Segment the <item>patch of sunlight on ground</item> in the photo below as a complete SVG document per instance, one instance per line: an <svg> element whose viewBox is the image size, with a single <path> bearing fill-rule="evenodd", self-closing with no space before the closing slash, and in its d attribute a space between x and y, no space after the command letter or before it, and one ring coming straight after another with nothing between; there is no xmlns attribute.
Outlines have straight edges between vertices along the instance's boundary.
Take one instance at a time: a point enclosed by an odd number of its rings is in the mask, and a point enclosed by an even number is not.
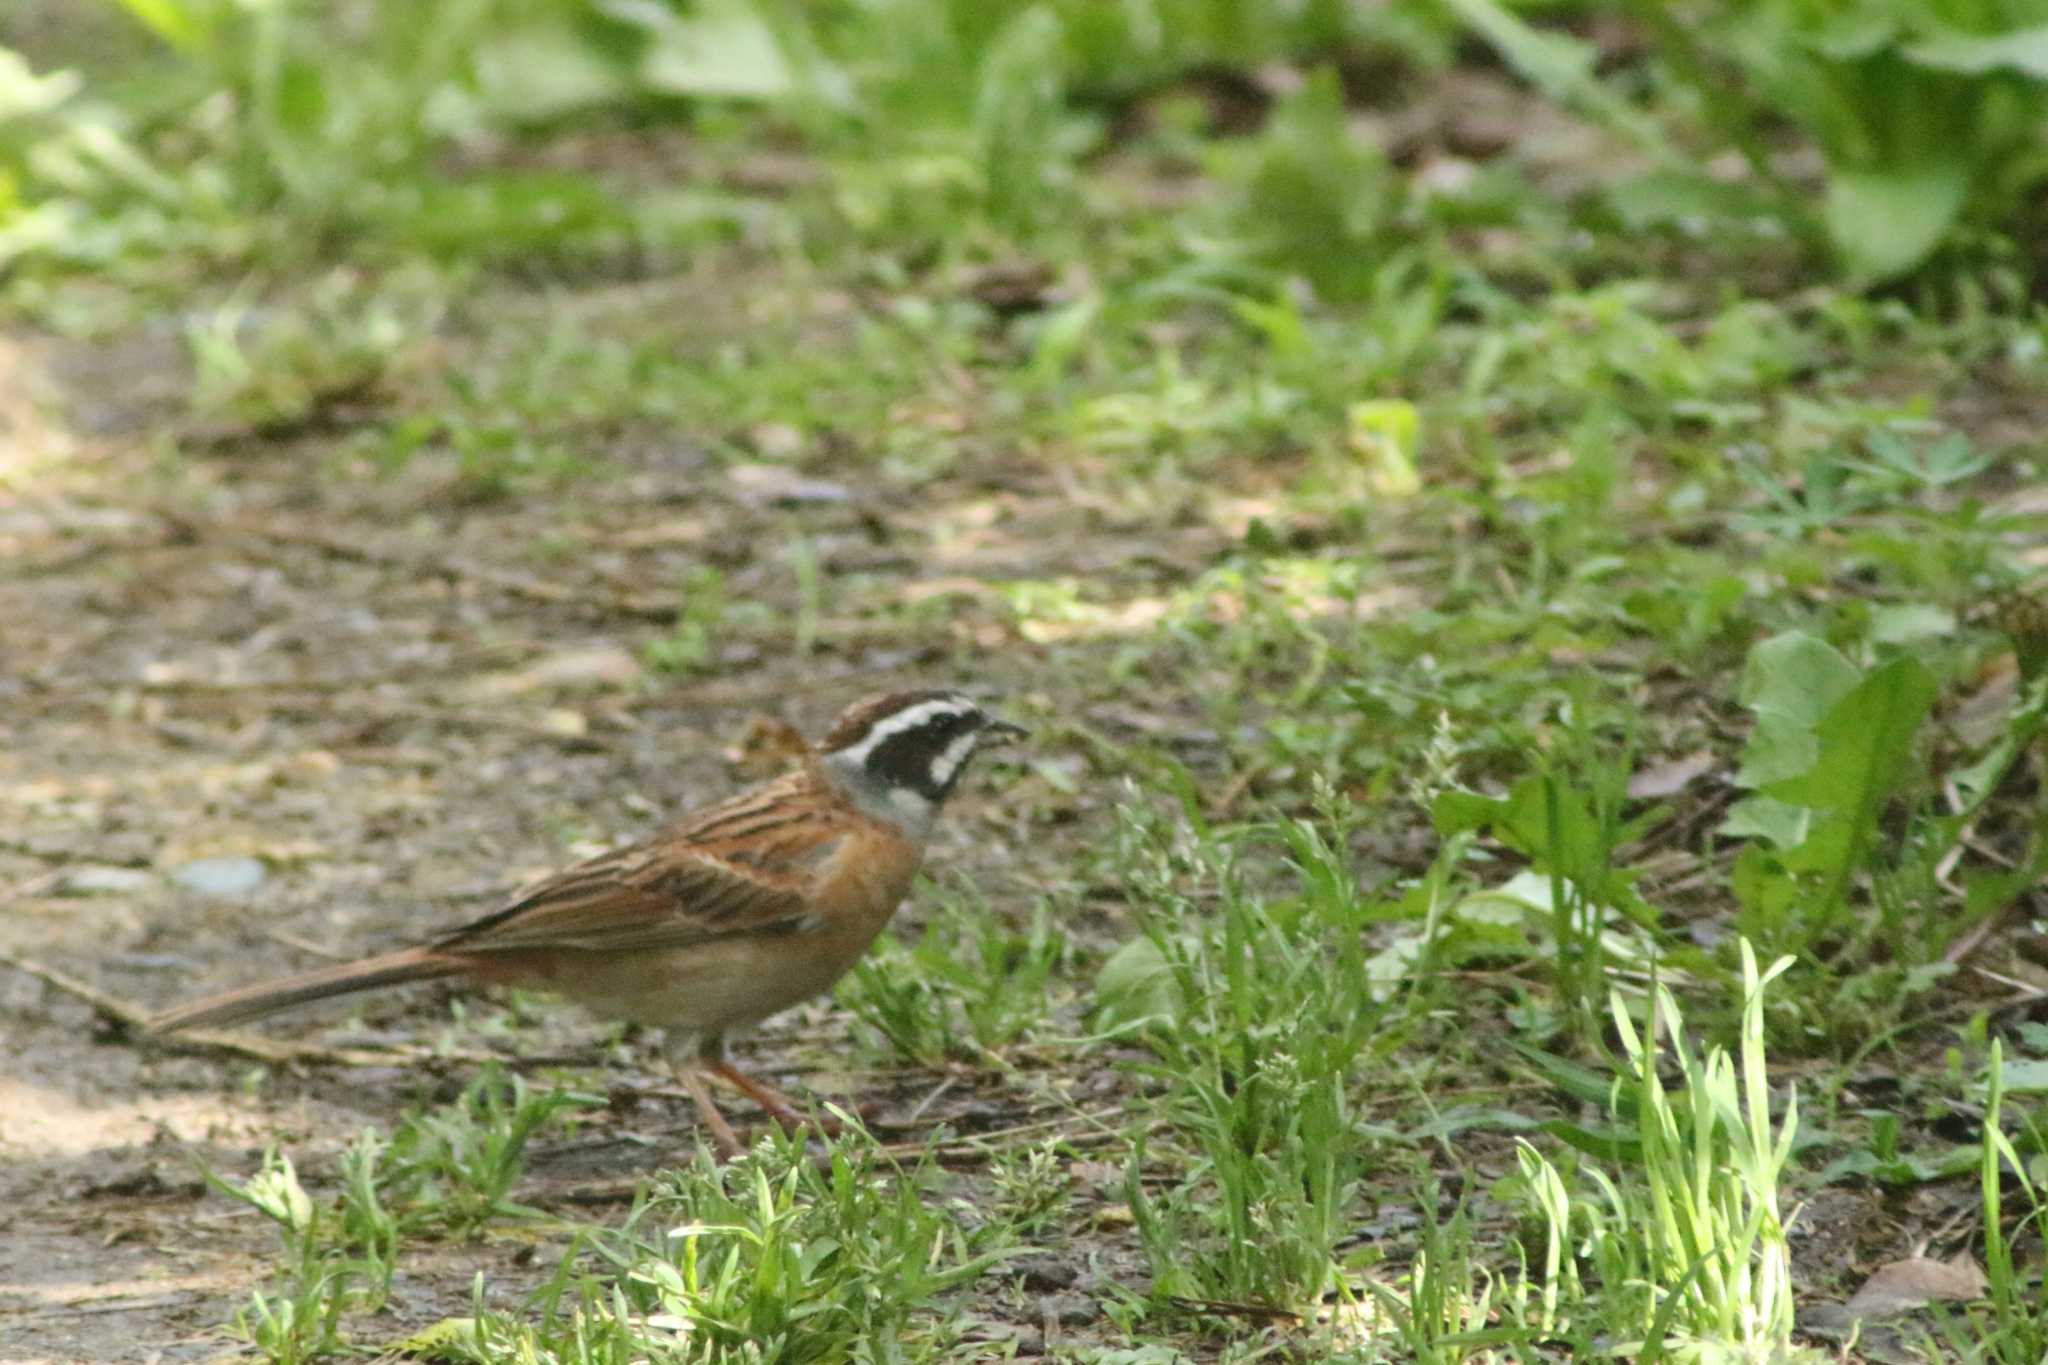
<svg viewBox="0 0 2048 1365"><path fill-rule="evenodd" d="M20 339L0 335L0 493L25 490L36 477L56 469L77 451L77 441L71 432L52 417L57 408L55 388L31 345Z"/></svg>

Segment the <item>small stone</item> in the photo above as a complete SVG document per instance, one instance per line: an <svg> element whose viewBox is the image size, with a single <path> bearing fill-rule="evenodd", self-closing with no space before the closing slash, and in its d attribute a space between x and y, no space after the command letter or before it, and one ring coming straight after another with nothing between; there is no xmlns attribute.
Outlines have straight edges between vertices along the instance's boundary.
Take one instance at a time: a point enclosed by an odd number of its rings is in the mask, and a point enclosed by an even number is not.
<svg viewBox="0 0 2048 1365"><path fill-rule="evenodd" d="M756 453L768 460L793 460L801 454L805 447L805 437L799 429L786 423L764 422L754 426L748 433L749 442Z"/></svg>
<svg viewBox="0 0 2048 1365"><path fill-rule="evenodd" d="M141 891L154 883L155 875L144 870L106 866L88 866L66 872L59 889L61 894L80 896L129 894Z"/></svg>
<svg viewBox="0 0 2048 1365"><path fill-rule="evenodd" d="M1118 1203L1106 1206L1097 1211L1094 1221L1097 1227L1107 1229L1126 1227L1133 1225L1135 1218L1128 1204Z"/></svg>
<svg viewBox="0 0 2048 1365"><path fill-rule="evenodd" d="M1046 1259L1021 1262L1015 1266L1022 1289L1041 1293L1071 1289L1079 1279L1079 1272L1073 1265L1055 1260Z"/></svg>
<svg viewBox="0 0 2048 1365"><path fill-rule="evenodd" d="M589 727L588 719L583 713L567 708L550 708L540 715L540 727L548 733L566 737L577 738L587 735Z"/></svg>
<svg viewBox="0 0 2048 1365"><path fill-rule="evenodd" d="M237 898L252 894L268 876L264 864L256 858L241 856L203 858L182 865L169 872L173 881L186 888L204 895L222 898Z"/></svg>
<svg viewBox="0 0 2048 1365"><path fill-rule="evenodd" d="M1041 1297L1037 1303L1042 1318L1049 1319L1061 1326L1084 1326L1095 1321L1102 1313L1095 1301L1087 1296L1068 1293L1057 1293Z"/></svg>
<svg viewBox="0 0 2048 1365"><path fill-rule="evenodd" d="M766 464L739 464L728 467L727 474L735 494L741 501L754 505L822 503L840 503L852 500L853 494L846 485L828 480L804 477L786 466Z"/></svg>

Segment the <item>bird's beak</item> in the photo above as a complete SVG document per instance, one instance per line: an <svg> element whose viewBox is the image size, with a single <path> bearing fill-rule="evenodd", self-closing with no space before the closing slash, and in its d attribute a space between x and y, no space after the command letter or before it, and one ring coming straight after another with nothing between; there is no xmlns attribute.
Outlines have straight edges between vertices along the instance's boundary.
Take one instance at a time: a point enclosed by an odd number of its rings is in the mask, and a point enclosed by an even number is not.
<svg viewBox="0 0 2048 1365"><path fill-rule="evenodd" d="M984 726L981 732L981 746L992 746L1012 743L1028 738L1030 733L1027 729L1007 722L992 720Z"/></svg>

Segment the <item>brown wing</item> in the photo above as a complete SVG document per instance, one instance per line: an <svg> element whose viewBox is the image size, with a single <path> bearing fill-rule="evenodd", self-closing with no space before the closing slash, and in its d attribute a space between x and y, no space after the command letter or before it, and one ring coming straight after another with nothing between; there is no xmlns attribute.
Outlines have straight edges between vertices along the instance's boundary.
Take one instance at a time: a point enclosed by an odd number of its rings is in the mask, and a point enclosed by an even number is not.
<svg viewBox="0 0 2048 1365"><path fill-rule="evenodd" d="M472 922L434 943L435 949L460 954L493 954L562 948L592 952L641 952L674 948L744 933L791 933L812 925L806 891L812 872L838 849L843 832L824 828L800 847L783 844L773 866L742 865L712 851L665 843L647 843L603 855L542 882L497 913Z"/></svg>

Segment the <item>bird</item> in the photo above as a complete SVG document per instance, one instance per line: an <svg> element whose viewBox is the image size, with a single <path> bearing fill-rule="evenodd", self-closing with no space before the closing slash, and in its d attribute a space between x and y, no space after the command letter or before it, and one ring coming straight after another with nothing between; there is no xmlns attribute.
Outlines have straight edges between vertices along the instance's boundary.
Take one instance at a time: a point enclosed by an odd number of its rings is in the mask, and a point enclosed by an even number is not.
<svg viewBox="0 0 2048 1365"><path fill-rule="evenodd" d="M403 983L447 979L554 991L600 1015L667 1030L669 1059L722 1153L744 1150L704 1084L706 1075L728 1082L788 1128L803 1122L789 1098L732 1065L726 1035L827 990L865 953L909 891L937 814L981 749L1026 738L1025 729L998 719L961 691L939 689L895 691L851 704L791 772L681 817L649 838L567 867L515 894L497 910L422 944L206 998L154 1016L148 1026L155 1033L237 1024L324 999Z"/></svg>

